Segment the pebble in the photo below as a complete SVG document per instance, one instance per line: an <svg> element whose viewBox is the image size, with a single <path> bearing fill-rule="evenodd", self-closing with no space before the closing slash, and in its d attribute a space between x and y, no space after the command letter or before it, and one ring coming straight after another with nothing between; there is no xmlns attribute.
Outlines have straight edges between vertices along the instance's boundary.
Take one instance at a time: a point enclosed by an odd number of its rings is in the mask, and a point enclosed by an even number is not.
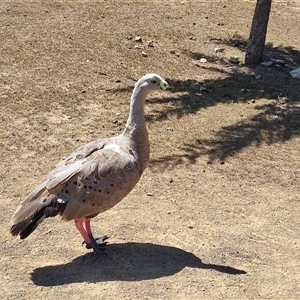
<svg viewBox="0 0 300 300"><path fill-rule="evenodd" d="M300 79L300 68L298 68L293 70L290 72L290 74L291 76L296 79Z"/></svg>
<svg viewBox="0 0 300 300"><path fill-rule="evenodd" d="M176 54L176 50L175 49L171 49L170 52L170 54Z"/></svg>
<svg viewBox="0 0 300 300"><path fill-rule="evenodd" d="M266 67L269 67L273 65L273 61L263 61L265 62L261 62L261 66L262 65Z"/></svg>
<svg viewBox="0 0 300 300"><path fill-rule="evenodd" d="M142 42L142 38L140 36L136 36L138 37L135 37L135 41L138 42Z"/></svg>
<svg viewBox="0 0 300 300"><path fill-rule="evenodd" d="M146 195L148 196L152 196L150 197L154 196L154 194L150 192L147 192Z"/></svg>
<svg viewBox="0 0 300 300"><path fill-rule="evenodd" d="M281 66L285 65L285 62L283 60L279 59L270 58L270 62L271 61L276 65L280 65Z"/></svg>
<svg viewBox="0 0 300 300"><path fill-rule="evenodd" d="M149 47L154 47L153 41L147 41L148 48Z"/></svg>
<svg viewBox="0 0 300 300"><path fill-rule="evenodd" d="M207 91L206 87L200 87L200 91Z"/></svg>
<svg viewBox="0 0 300 300"><path fill-rule="evenodd" d="M222 48L216 48L213 50L217 53L220 53L224 51L226 49Z"/></svg>
<svg viewBox="0 0 300 300"><path fill-rule="evenodd" d="M256 74L255 79L259 80L263 78L262 77L261 75L257 75Z"/></svg>
<svg viewBox="0 0 300 300"><path fill-rule="evenodd" d="M146 52L142 51L142 56L144 57L148 57L148 54Z"/></svg>
<svg viewBox="0 0 300 300"><path fill-rule="evenodd" d="M241 89L241 92L246 93L251 91L248 89Z"/></svg>
<svg viewBox="0 0 300 300"><path fill-rule="evenodd" d="M239 63L239 59L238 56L231 56L229 59L230 62L233 63L238 64Z"/></svg>
<svg viewBox="0 0 300 300"><path fill-rule="evenodd" d="M205 58L200 58L200 62L203 63L207 63L207 59Z"/></svg>
<svg viewBox="0 0 300 300"><path fill-rule="evenodd" d="M167 127L168 132L169 131L173 131L173 128L171 127Z"/></svg>

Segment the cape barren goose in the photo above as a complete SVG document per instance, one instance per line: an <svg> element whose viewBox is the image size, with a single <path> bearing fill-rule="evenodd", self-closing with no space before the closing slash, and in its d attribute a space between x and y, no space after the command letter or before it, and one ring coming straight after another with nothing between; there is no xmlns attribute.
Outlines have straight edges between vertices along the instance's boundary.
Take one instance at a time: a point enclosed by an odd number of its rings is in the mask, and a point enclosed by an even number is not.
<svg viewBox="0 0 300 300"><path fill-rule="evenodd" d="M144 119L144 105L146 97L149 93L160 89L164 90L168 88L168 83L155 73L142 76L136 83L132 92L129 117L124 131L119 136L95 140L78 148L57 166L39 186L28 195L16 210L11 220L11 234L15 236L19 235L22 240L28 237L45 218L61 215L63 220L67 221L74 220L76 226L83 238L87 248L92 249L96 252L101 252L105 244L106 236L97 239L93 237L90 224L92 218L114 206L126 196L134 187L139 180L149 160L149 152L150 154L148 135Z"/></svg>

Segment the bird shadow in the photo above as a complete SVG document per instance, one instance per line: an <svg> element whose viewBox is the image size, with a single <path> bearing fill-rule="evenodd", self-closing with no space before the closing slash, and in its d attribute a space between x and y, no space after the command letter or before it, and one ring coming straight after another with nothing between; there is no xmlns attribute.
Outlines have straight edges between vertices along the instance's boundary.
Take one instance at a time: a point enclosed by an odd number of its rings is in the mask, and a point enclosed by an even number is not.
<svg viewBox="0 0 300 300"><path fill-rule="evenodd" d="M31 279L37 286L56 286L81 282L87 282L91 283L107 281L137 281L153 279L172 275L177 273L186 267L205 269L209 269L232 275L246 274L245 270L236 269L232 267L214 264L206 264L193 254L175 247L159 245L150 243L139 243L130 242L121 244L111 244L107 246L107 255L101 255L93 253L88 253L78 257L66 264L54 265L37 268L31 273Z"/></svg>

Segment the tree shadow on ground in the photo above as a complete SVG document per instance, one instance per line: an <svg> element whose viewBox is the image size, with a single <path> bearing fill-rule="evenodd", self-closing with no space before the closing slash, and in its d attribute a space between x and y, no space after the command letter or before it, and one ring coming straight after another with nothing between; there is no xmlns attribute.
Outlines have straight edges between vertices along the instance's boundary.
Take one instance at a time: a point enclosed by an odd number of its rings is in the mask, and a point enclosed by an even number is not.
<svg viewBox="0 0 300 300"><path fill-rule="evenodd" d="M251 118L223 128L217 132L214 139L198 139L192 144L185 144L180 148L184 151L184 155L176 155L160 157L151 161L152 165L172 162L172 165L178 165L186 161L192 164L196 163L196 159L201 156L206 155L210 158L208 162L218 161L223 162L227 157L232 156L248 146L253 145L259 146L263 143L270 144L287 141L292 138L300 135L300 107L284 108L279 107L273 104L257 106L257 110L264 110Z"/></svg>
<svg viewBox="0 0 300 300"><path fill-rule="evenodd" d="M47 266L35 269L31 274L31 278L34 283L39 286L55 286L81 282L88 282L93 283L107 281L137 281L153 279L176 274L186 267L214 270L223 273L234 275L246 274L245 271L226 266L211 264L205 264L197 257L191 253L185 251L178 248L147 243L126 243L122 244L112 244L107 246L107 255L101 255L93 253L89 253L76 258L69 263L59 265Z"/></svg>
<svg viewBox="0 0 300 300"><path fill-rule="evenodd" d="M187 50L182 52L194 62L196 68L203 72L214 72L218 74L218 79L198 81L193 79L179 80L166 78L170 85L170 96L163 98L150 98L149 103L164 104L154 109L146 116L146 121L160 121L165 120L172 116L179 118L189 114L195 114L204 108L213 106L219 103L249 103L263 98L272 100L269 105L257 106L258 114L250 119L244 120L230 126L223 127L220 131L215 133L215 137L210 140L198 140L191 144L186 144L181 148L186 152L180 156L165 156L151 161L155 164L170 160L176 163L182 163L183 159L187 160L191 163L195 163L198 156L209 155L211 161L218 159L222 161L240 151L246 147L254 144L259 145L264 142L269 144L286 141L300 135L300 81L291 77L290 70L300 65L300 52L296 48L279 46L275 47L269 43L265 47L265 59L271 58L284 61L286 65L266 67L259 65L253 68L232 64L228 59L222 58L217 54L209 56L204 53L194 53ZM247 41L239 36L226 40L217 40L219 45L231 47L235 47L245 52ZM205 57L209 63L200 63L200 57ZM254 78L261 74L261 79Z"/></svg>

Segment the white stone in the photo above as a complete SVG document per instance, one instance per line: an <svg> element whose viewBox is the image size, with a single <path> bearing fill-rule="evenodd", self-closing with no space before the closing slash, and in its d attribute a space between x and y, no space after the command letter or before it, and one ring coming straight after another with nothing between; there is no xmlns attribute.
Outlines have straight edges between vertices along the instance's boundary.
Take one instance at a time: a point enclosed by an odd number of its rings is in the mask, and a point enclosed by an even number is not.
<svg viewBox="0 0 300 300"><path fill-rule="evenodd" d="M238 56L231 56L229 60L231 63L237 63L235 64L239 63L239 59Z"/></svg>
<svg viewBox="0 0 300 300"><path fill-rule="evenodd" d="M207 63L207 59L203 58L200 58L200 62L203 63Z"/></svg>
<svg viewBox="0 0 300 300"><path fill-rule="evenodd" d="M147 41L148 48L149 47L154 47L153 41Z"/></svg>
<svg viewBox="0 0 300 300"><path fill-rule="evenodd" d="M298 68L293 70L290 72L290 73L292 77L296 79L300 79L300 68Z"/></svg>
<svg viewBox="0 0 300 300"><path fill-rule="evenodd" d="M223 48L218 48L218 47L213 50L217 53L223 52L225 49Z"/></svg>
<svg viewBox="0 0 300 300"><path fill-rule="evenodd" d="M268 67L272 66L273 64L273 62L271 61L264 61L266 62L261 62L261 65Z"/></svg>

